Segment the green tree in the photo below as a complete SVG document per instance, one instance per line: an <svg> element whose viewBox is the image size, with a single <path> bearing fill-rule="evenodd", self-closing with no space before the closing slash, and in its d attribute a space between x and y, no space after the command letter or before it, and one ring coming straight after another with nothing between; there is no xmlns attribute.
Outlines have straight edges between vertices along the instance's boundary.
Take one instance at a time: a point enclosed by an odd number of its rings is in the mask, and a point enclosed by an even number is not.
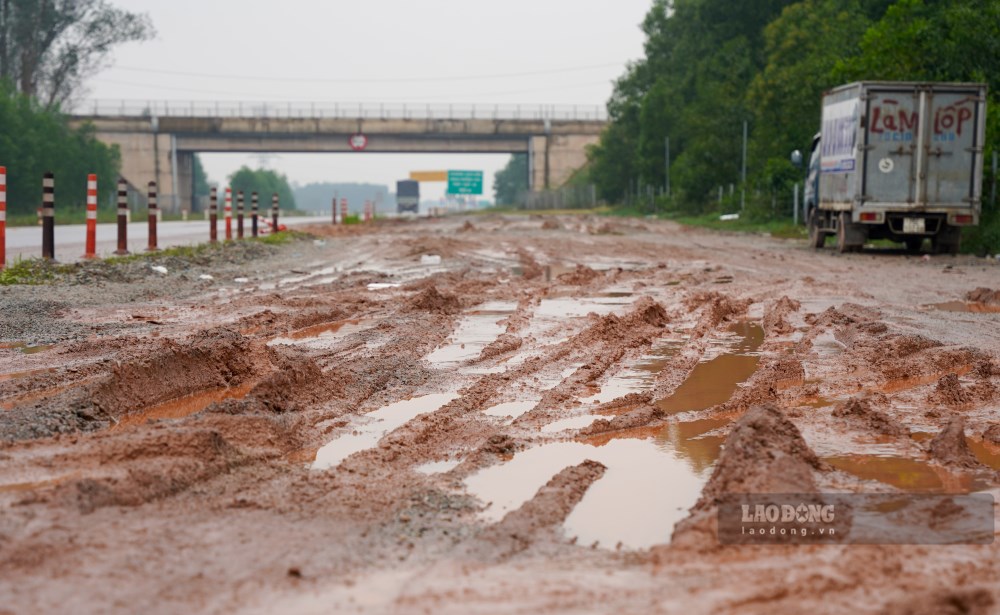
<svg viewBox="0 0 1000 615"><path fill-rule="evenodd" d="M230 176L230 185L234 195L239 191L244 191L246 211L249 212L252 192L257 192L259 197L259 206L261 211L271 207L271 196L276 193L279 195L280 206L285 210L295 209L295 201L293 192L285 175L266 169L252 170L244 166Z"/></svg>
<svg viewBox="0 0 1000 615"><path fill-rule="evenodd" d="M53 172L56 180L56 201L57 217L59 211L85 208L87 174L97 174L99 179L99 205L109 207L120 167L120 156L117 147L108 147L95 139L93 126L86 126L78 130L71 129L62 115L53 110L42 108L30 97L14 92L10 87L0 84L0 166L7 166L7 188L8 210L12 215L33 213L40 204L42 178L45 172Z"/></svg>
<svg viewBox="0 0 1000 615"><path fill-rule="evenodd" d="M37 98L49 109L70 101L85 79L103 66L112 48L126 42L146 40L153 36L154 31L148 17L115 8L103 0L0 0L0 80L12 83L21 93Z"/></svg>
<svg viewBox="0 0 1000 615"><path fill-rule="evenodd" d="M194 193L195 198L210 195L210 182L199 156L196 153L193 157Z"/></svg>
<svg viewBox="0 0 1000 615"><path fill-rule="evenodd" d="M494 183L494 197L497 205L508 205L517 203L528 188L528 158L526 154L513 154L506 166L495 174Z"/></svg>

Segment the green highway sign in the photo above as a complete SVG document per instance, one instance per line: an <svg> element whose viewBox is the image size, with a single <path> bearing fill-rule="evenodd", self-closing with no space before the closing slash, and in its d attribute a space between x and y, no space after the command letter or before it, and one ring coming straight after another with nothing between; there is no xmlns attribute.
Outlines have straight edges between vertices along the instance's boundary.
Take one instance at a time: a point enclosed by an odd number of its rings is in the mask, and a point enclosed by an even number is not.
<svg viewBox="0 0 1000 615"><path fill-rule="evenodd" d="M483 192L483 171L450 171L448 173L448 186L447 190L448 194L459 195L481 195Z"/></svg>

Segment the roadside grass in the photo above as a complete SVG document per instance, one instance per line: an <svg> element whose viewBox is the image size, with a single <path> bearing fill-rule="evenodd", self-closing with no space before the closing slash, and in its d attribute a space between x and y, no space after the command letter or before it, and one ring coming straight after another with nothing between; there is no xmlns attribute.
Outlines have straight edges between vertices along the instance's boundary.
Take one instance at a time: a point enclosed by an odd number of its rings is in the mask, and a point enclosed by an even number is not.
<svg viewBox="0 0 1000 615"><path fill-rule="evenodd" d="M284 231L241 242L233 241L169 247L153 252L141 252L70 264L62 264L39 258L19 259L7 264L5 268L0 270L0 286L21 285L38 285L56 281L59 276L74 273L91 262L100 262L103 266L112 267L139 262L146 262L152 264L171 259L178 259L195 263L206 262L214 254L247 243L256 243L273 246L285 245L294 241L310 239L311 235L297 231Z"/></svg>
<svg viewBox="0 0 1000 615"><path fill-rule="evenodd" d="M780 238L803 239L808 237L808 232L805 225L796 225L790 220L751 221L742 219L722 221L717 214L698 216L681 216L669 218L683 225L719 230L747 233L761 233Z"/></svg>
<svg viewBox="0 0 1000 615"><path fill-rule="evenodd" d="M60 274L66 273L72 270L72 266L54 263L38 258L20 259L6 264L5 268L0 269L0 286L19 285L35 285L44 284L53 280Z"/></svg>

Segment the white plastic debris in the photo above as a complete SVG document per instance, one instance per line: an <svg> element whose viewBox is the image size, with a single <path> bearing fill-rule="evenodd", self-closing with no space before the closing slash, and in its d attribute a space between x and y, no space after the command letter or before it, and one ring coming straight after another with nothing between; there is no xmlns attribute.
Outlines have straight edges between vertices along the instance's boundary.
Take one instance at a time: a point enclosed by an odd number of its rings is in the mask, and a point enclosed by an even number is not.
<svg viewBox="0 0 1000 615"><path fill-rule="evenodd" d="M234 279L234 282L237 283L241 284L249 282L249 278L243 277L238 277Z"/></svg>
<svg viewBox="0 0 1000 615"><path fill-rule="evenodd" d="M440 265L442 261L441 255L423 255L421 258L421 265Z"/></svg>
<svg viewBox="0 0 1000 615"><path fill-rule="evenodd" d="M370 291L390 289L395 288L399 288L401 285L397 283L371 283L367 285L367 289Z"/></svg>
<svg viewBox="0 0 1000 615"><path fill-rule="evenodd" d="M199 277L200 280L214 280L214 277L208 274L201 274Z"/></svg>
<svg viewBox="0 0 1000 615"><path fill-rule="evenodd" d="M157 265L153 265L155 266L151 266L151 269L156 272L164 275L168 273L168 269L165 267Z"/></svg>
<svg viewBox="0 0 1000 615"><path fill-rule="evenodd" d="M320 247L325 246L327 242L323 240L316 239L313 242L315 246Z"/></svg>
<svg viewBox="0 0 1000 615"><path fill-rule="evenodd" d="M722 221L728 221L739 220L740 216L739 212L734 214L728 214L720 215L719 220Z"/></svg>

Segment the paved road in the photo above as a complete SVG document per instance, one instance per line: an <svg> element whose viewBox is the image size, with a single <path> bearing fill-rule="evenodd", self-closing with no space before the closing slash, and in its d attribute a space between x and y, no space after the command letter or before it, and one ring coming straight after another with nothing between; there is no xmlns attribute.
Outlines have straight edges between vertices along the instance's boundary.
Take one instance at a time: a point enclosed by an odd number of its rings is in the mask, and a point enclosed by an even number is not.
<svg viewBox="0 0 1000 615"><path fill-rule="evenodd" d="M208 242L210 224L205 220L199 220L163 222L158 223L158 246L162 248L181 245L191 245ZM42 230L40 226L8 228L6 237L7 261L12 262L20 258L41 257ZM56 225L55 230L55 257L58 262L72 262L81 259L85 249L85 225ZM101 256L110 256L117 248L117 224L97 224L97 253ZM148 224L136 222L128 225L128 248L134 253L145 251L148 241ZM293 217L280 219L281 223L290 226L321 222L326 219L321 217ZM220 239L224 237L224 224L221 219L218 226ZM250 221L245 220L245 232L249 237ZM235 235L235 219L233 225Z"/></svg>

